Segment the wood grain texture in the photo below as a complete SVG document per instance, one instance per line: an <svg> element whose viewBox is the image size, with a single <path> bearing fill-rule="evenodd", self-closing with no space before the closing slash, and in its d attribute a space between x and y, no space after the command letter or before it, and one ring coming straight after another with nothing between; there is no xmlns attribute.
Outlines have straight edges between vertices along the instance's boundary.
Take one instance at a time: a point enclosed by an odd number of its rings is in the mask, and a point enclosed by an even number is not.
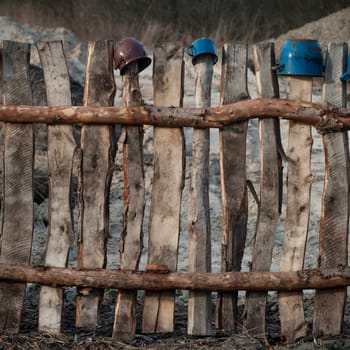
<svg viewBox="0 0 350 350"><path fill-rule="evenodd" d="M73 160L73 156L76 146L72 126L68 125L48 126L48 161L49 183L49 223L48 238L45 261L45 266L66 267L69 249L74 240L74 236L70 203L70 190ZM71 96L69 75L61 41L54 42L43 42L36 44L44 74L48 105L71 105ZM61 314L63 302L63 288L42 287L40 294L39 309L39 330L55 334L60 333L61 323Z"/></svg>
<svg viewBox="0 0 350 350"><path fill-rule="evenodd" d="M168 128L154 128L154 168L152 194L150 213L148 248L148 264L155 265L165 265L169 271L176 271L177 265L182 193L184 182L185 167L184 136L182 129ZM183 55L183 49L173 44L168 43L154 48L153 70L154 104L158 106L182 106L183 94L183 72L184 68ZM175 292L152 293L148 291L145 296L144 303L142 326L142 331L146 333L163 332L174 332Z"/></svg>
<svg viewBox="0 0 350 350"><path fill-rule="evenodd" d="M334 267L348 264L348 250L349 188L349 162L348 135L344 131L323 136L323 140L325 155L325 176L320 225L320 250L319 263L322 268ZM339 335L342 330L344 312L346 297L346 287L333 290L316 291L314 310L313 335L316 338ZM345 107L346 101L346 83L341 81L339 77L345 69L348 52L346 44L329 44L326 59L324 92L323 99L325 104L330 104L337 107Z"/></svg>
<svg viewBox="0 0 350 350"><path fill-rule="evenodd" d="M280 262L280 271L294 271L303 269L310 211L310 194L313 177L311 171L311 154L312 142L311 127L307 125L296 123L292 121L289 125L288 149L287 153L289 160L288 164L287 183L287 202L285 228L284 238ZM280 293L278 297L281 326L281 333L291 342L306 336L307 326L304 314L303 293ZM311 101L312 97L312 77L291 77L289 97L291 99Z"/></svg>
<svg viewBox="0 0 350 350"><path fill-rule="evenodd" d="M252 253L251 271L269 271L272 259L272 252L279 216L280 184L280 166L281 162L277 147L277 128L274 119L259 120L260 165L260 200L259 213L257 223L255 241ZM273 43L262 43L254 46L254 60L256 75L258 96L265 97L278 97L278 85L276 72L271 69L275 62ZM244 325L247 333L260 337L266 337L266 321L265 317L267 297L267 293L251 292L248 296L246 304L246 317Z"/></svg>
<svg viewBox="0 0 350 350"><path fill-rule="evenodd" d="M188 218L189 248L189 271L211 272L211 238L209 196L209 145L210 147L209 129L200 129L194 128L192 142L192 166L190 182ZM188 321L187 330L189 335L208 335L212 334L211 320L211 293L199 292L195 293L191 292L189 295L188 306ZM195 107L209 107L211 102L211 86L213 70L213 61L211 56L207 55L199 55L194 66L195 72Z"/></svg>
<svg viewBox="0 0 350 350"><path fill-rule="evenodd" d="M114 149L112 127L99 125L92 126L84 125L81 132L81 171L79 181L79 225L78 268L103 268L106 264L106 244L109 232L109 195L114 155ZM85 78L84 105L103 106L112 106L115 94L115 84L113 70L113 41L98 41L96 42L89 42L87 64ZM99 321L99 307L102 300L103 290L89 289L77 289L77 298L76 327L95 327Z"/></svg>
<svg viewBox="0 0 350 350"><path fill-rule="evenodd" d="M222 200L223 229L222 240L222 246L221 271L240 271L245 244L248 212L248 207L246 163L246 141L248 122L244 121L234 125L226 126L219 132L220 148L220 165ZM247 86L247 59L248 49L246 45L225 44L223 48L222 65L221 98L221 105L232 103L249 98ZM238 322L238 316L237 293L222 293L218 295L216 310L216 329L235 332Z"/></svg>
<svg viewBox="0 0 350 350"><path fill-rule="evenodd" d="M142 228L144 212L145 198L144 170L143 165L143 131L142 127L134 126L128 126L124 128L123 167L124 165L124 214L123 231L120 244L120 269L134 271L138 269L139 262L142 248ZM125 341L129 341L134 338L136 329L136 315L137 291L131 291L119 290L117 297L113 333L113 337ZM128 65L126 73L122 76L123 84L123 102L124 106L140 105L142 102L142 98L139 85L137 61Z"/></svg>
<svg viewBox="0 0 350 350"><path fill-rule="evenodd" d="M33 129L32 125L5 123L3 129L4 135L3 164L3 198L1 244L0 262L14 264L29 264L30 259L34 220L33 213L33 164L34 150ZM32 94L30 86L29 69L30 44L25 44L3 40L1 50L2 101L4 105L32 104ZM18 333L19 329L26 284L16 284L0 283L0 294L1 301L0 310L0 333Z"/></svg>

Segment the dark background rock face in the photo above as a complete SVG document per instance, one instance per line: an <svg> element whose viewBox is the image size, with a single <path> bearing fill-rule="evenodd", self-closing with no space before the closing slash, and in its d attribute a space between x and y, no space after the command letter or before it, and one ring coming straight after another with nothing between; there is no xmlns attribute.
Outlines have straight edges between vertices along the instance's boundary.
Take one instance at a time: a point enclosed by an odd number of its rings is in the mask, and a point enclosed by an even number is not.
<svg viewBox="0 0 350 350"><path fill-rule="evenodd" d="M274 37L334 12L349 6L349 0L309 0L283 0L250 1L240 0L134 0L67 0L63 1L49 0L0 0L0 16L7 16L23 24L37 25L45 27L64 27L70 29L82 40L88 40L109 39L116 40L126 36L135 36L148 45L157 41L172 40L177 40L189 42L193 39L203 36L210 36L218 43L228 40L251 42L259 41Z"/></svg>

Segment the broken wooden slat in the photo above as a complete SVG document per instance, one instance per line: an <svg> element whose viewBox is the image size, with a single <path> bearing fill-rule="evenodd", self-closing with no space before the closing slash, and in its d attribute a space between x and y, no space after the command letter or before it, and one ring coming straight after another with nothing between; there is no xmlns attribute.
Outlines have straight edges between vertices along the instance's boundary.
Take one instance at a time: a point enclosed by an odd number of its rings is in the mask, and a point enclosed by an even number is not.
<svg viewBox="0 0 350 350"><path fill-rule="evenodd" d="M207 272L211 272L211 248L210 225L209 192L209 129L200 129L194 128L193 132L192 147L192 166L189 195L188 223L189 241L189 271ZM211 294L206 292L190 292L188 303L188 323L187 330L189 335L212 335L211 320ZM195 107L209 107L211 102L211 86L213 71L213 58L209 55L201 55L196 57L195 72Z"/></svg>
<svg viewBox="0 0 350 350"><path fill-rule="evenodd" d="M93 125L84 125L81 132L81 171L79 181L79 225L78 268L103 268L106 264L106 244L109 232L109 194L114 156L114 148L112 136L112 126ZM84 105L103 106L112 106L115 94L115 83L113 71L113 41L98 41L96 42L89 42L86 72L85 78ZM77 303L76 326L81 327L95 327L98 323L99 306L102 300L103 290L77 289Z"/></svg>
<svg viewBox="0 0 350 350"><path fill-rule="evenodd" d="M123 231L120 243L120 268L124 270L136 271L138 268L142 247L142 228L144 212L145 198L144 170L143 165L143 131L142 127L134 126L128 126L123 129L124 135L124 147L123 151L124 163L124 214ZM119 290L117 297L113 333L113 337L126 341L134 339L136 328L136 315L137 291L133 291ZM141 105L142 98L139 86L138 71L138 61L128 64L125 74L122 76L123 84L123 102L124 106Z"/></svg>
<svg viewBox="0 0 350 350"><path fill-rule="evenodd" d="M4 128L3 187L3 210L0 257L1 263L20 264L29 264L30 259L34 220L33 213L33 165L34 151L33 126L26 124L17 124L5 123ZM32 94L30 86L29 69L30 44L25 44L3 40L1 51L1 71L3 98L3 104L15 105L20 104L32 104ZM24 299L26 284L17 284L1 283L0 288L0 333L18 333L20 324L21 314Z"/></svg>
<svg viewBox="0 0 350 350"><path fill-rule="evenodd" d="M177 267L178 246L180 230L180 222L182 191L184 184L184 173L185 161L183 129L154 128L154 169L151 206L150 211L148 248L148 266L166 265L169 271L176 271ZM173 44L168 43L154 48L153 70L154 104L158 106L181 106L183 98L183 49L176 48ZM143 333L164 332L174 332L174 324L175 292L152 293L148 291L145 296L142 325Z"/></svg>
<svg viewBox="0 0 350 350"><path fill-rule="evenodd" d="M49 225L48 238L45 261L45 266L66 267L69 249L74 239L70 201L70 189L73 161L73 156L76 146L72 126L64 125L60 126L48 126L48 162L49 184ZM37 43L37 46L45 80L47 99L47 105L71 105L71 96L69 75L61 41ZM39 330L55 334L60 333L61 323L61 314L63 303L63 288L45 287L41 288L39 307Z"/></svg>
<svg viewBox="0 0 350 350"><path fill-rule="evenodd" d="M322 201L322 207L320 225L320 251L319 262L321 268L329 268L348 264L348 227L349 205L348 197L349 191L349 170L348 137L346 132L324 135L323 140L325 155L325 182ZM314 313L313 334L315 338L338 335L341 333L346 297L346 288L318 291L315 296ZM345 107L346 101L346 83L338 79L345 70L347 57L347 44L329 44L326 60L324 94L323 101L337 107Z"/></svg>
<svg viewBox="0 0 350 350"><path fill-rule="evenodd" d="M221 271L239 271L241 266L245 243L248 208L246 164L246 141L248 122L244 121L234 125L226 126L219 132L220 148L220 167L222 199L223 230L222 243ZM225 44L223 48L221 94L221 105L236 102L240 100L249 98L247 87L247 57L248 49L246 45ZM233 293L223 293L218 295L216 313L216 329L228 331L235 331L238 320L237 292Z"/></svg>
<svg viewBox="0 0 350 350"><path fill-rule="evenodd" d="M311 172L311 154L312 142L311 127L307 125L298 123L291 121L289 125L288 152L287 196L287 203L285 229L284 238L280 262L280 271L295 271L303 269L310 211L310 198L311 184L313 180ZM291 342L306 336L307 325L305 321L302 293L280 293L278 297L280 318L281 322L281 333ZM312 77L296 77L294 76L290 78L290 88L289 99L312 101Z"/></svg>
<svg viewBox="0 0 350 350"><path fill-rule="evenodd" d="M276 126L275 120L271 119L259 120L260 163L260 201L255 240L252 254L251 271L269 271L272 259L272 253L275 235L279 218L280 184L280 169L281 161L278 152L277 140L279 131ZM278 85L276 71L272 71L272 66L275 65L274 48L273 43L262 43L254 46L254 60L257 84L257 95L263 97L278 97ZM267 298L267 293L250 292L247 299L246 308L245 330L250 334L261 337L265 337L266 327L265 315Z"/></svg>

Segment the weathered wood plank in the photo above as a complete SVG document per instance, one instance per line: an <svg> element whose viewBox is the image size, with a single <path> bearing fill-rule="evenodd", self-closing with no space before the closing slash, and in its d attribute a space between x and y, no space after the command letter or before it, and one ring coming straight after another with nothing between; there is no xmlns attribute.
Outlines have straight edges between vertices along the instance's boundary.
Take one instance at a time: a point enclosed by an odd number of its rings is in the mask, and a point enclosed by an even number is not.
<svg viewBox="0 0 350 350"><path fill-rule="evenodd" d="M348 250L349 182L349 162L348 139L347 133L334 133L323 136L323 141L325 153L325 178L320 225L320 250L319 263L322 268L334 267L348 264ZM316 292L314 311L313 336L316 338L341 334L346 296L346 288L335 289ZM346 83L341 81L339 77L345 69L348 55L347 44L329 44L327 54L325 71L324 102L339 107L345 107L346 101Z"/></svg>
<svg viewBox="0 0 350 350"><path fill-rule="evenodd" d="M288 150L287 154L289 159L288 165L287 184L287 203L284 239L282 249L280 263L280 271L295 271L303 269L310 211L310 194L313 177L311 173L311 154L312 142L311 127L307 125L298 123L291 121L289 125L289 129ZM306 336L307 325L305 321L302 293L280 293L278 297L280 318L281 322L281 333L291 342ZM311 101L312 97L312 77L291 77L289 97L291 99Z"/></svg>
<svg viewBox="0 0 350 350"><path fill-rule="evenodd" d="M79 225L78 268L103 268L106 264L106 244L109 232L109 194L114 156L113 134L111 126L94 125L96 126L84 125L81 132L81 170L79 181ZM113 41L98 41L96 42L89 42L87 64L85 78L84 105L103 106L112 106L115 94L115 84L113 70ZM103 294L103 290L89 289L77 289L76 327L95 327L98 323L99 308Z"/></svg>
<svg viewBox="0 0 350 350"><path fill-rule="evenodd" d="M189 198L188 221L189 245L189 271L211 272L211 254L210 219L209 196L209 147L210 139L209 129L202 129L194 128L193 132L192 147L192 168L190 182ZM212 334L211 320L211 294L204 292L190 292L188 303L188 321L187 330L189 335L208 335ZM201 55L196 58L195 71L195 107L209 107L211 102L211 84L213 72L213 61L211 56L207 55Z"/></svg>
<svg viewBox="0 0 350 350"><path fill-rule="evenodd" d="M148 265L166 265L169 271L176 271L177 267L182 192L184 184L184 169L185 165L184 138L183 129L154 128L154 169L152 193L150 212L148 248ZM158 106L181 106L183 98L183 71L184 67L183 56L183 48L180 49L173 44L168 43L154 48L153 70L154 104ZM142 326L142 331L146 333L159 332L174 332L174 324L175 292L152 293L148 291L145 296L144 303Z"/></svg>
<svg viewBox="0 0 350 350"><path fill-rule="evenodd" d="M260 163L260 202L259 213L257 221L256 236L252 254L251 271L269 271L272 259L272 253L275 235L279 217L280 183L280 166L281 162L279 157L277 144L278 132L275 120L271 119L259 120ZM254 46L254 60L257 84L257 94L262 97L278 97L278 85L276 73L271 67L275 64L274 47L272 43L262 43ZM266 312L267 293L252 292L248 294L246 306L245 330L251 334L261 337L265 337L266 329L265 310Z"/></svg>
<svg viewBox="0 0 350 350"><path fill-rule="evenodd" d="M248 122L245 121L226 127L219 131L220 149L220 167L222 199L223 230L222 243L221 271L239 271L241 266L245 244L248 210L246 163L246 141ZM247 86L247 58L248 50L247 45L234 44L226 44L223 48L222 63L221 100L221 105L236 102L240 100L249 98ZM216 311L216 329L228 331L235 331L238 323L237 293L223 293L218 295Z"/></svg>
<svg viewBox="0 0 350 350"><path fill-rule="evenodd" d="M76 147L72 126L68 125L48 126L48 161L49 183L49 223L48 238L45 262L45 266L66 267L69 249L74 239L72 220L72 214L70 206L70 187L74 152ZM71 96L69 76L61 41L42 43L37 44L40 59L44 75L48 105L71 105ZM39 306L39 330L52 333L60 333L61 321L61 313L63 302L63 289L44 286L41 290Z"/></svg>
<svg viewBox="0 0 350 350"><path fill-rule="evenodd" d="M120 245L120 268L124 270L136 271L138 268L142 247L142 227L144 212L145 198L145 191L143 161L143 132L142 127L134 126L128 126L123 129L124 135L124 147L123 151L124 163L124 224ZM133 339L136 331L136 315L137 291L133 291L119 290L117 297L113 333L113 337L127 341ZM126 73L122 76L123 84L123 102L124 106L140 105L142 102L142 98L139 85L138 72L138 63L134 62L127 67Z"/></svg>
<svg viewBox="0 0 350 350"><path fill-rule="evenodd" d="M34 150L33 129L32 125L4 123L3 178L3 216L1 237L0 262L14 264L28 264L30 259L34 220L33 215L33 164ZM4 105L32 104L32 94L30 86L29 69L30 44L24 44L8 41L3 41L1 51L2 100ZM26 285L2 283L0 287L0 333L18 333Z"/></svg>

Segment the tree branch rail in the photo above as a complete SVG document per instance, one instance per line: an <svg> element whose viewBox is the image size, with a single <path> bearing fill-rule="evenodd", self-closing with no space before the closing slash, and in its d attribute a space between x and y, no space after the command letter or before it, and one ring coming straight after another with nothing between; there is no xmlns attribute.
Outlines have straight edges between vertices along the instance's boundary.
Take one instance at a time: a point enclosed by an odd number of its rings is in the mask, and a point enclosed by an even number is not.
<svg viewBox="0 0 350 350"><path fill-rule="evenodd" d="M183 290L222 291L228 292L237 290L258 291L267 291L271 290L282 291L287 291L309 289L323 289L343 287L350 285L350 267L346 266L332 269L313 269L291 272L228 272L212 273L190 272L172 272L162 269L143 272L139 271L135 272L110 269L83 270L75 269L47 267L31 267L19 265L0 264L0 280L6 282L37 283L54 287L70 287L74 286L107 289L112 288L127 290L148 290L157 291L178 289Z"/></svg>
<svg viewBox="0 0 350 350"><path fill-rule="evenodd" d="M185 127L208 128L220 128L238 122L256 118L275 118L292 120L314 126L321 134L339 131L350 130L350 109L328 107L309 102L284 99L264 98L249 99L218 107L200 108L164 107L149 105L122 107L66 106L27 106L23 105L17 106L12 105L0 107L0 120L5 122L20 123L75 124L73 123L92 124L152 125L159 127Z"/></svg>

